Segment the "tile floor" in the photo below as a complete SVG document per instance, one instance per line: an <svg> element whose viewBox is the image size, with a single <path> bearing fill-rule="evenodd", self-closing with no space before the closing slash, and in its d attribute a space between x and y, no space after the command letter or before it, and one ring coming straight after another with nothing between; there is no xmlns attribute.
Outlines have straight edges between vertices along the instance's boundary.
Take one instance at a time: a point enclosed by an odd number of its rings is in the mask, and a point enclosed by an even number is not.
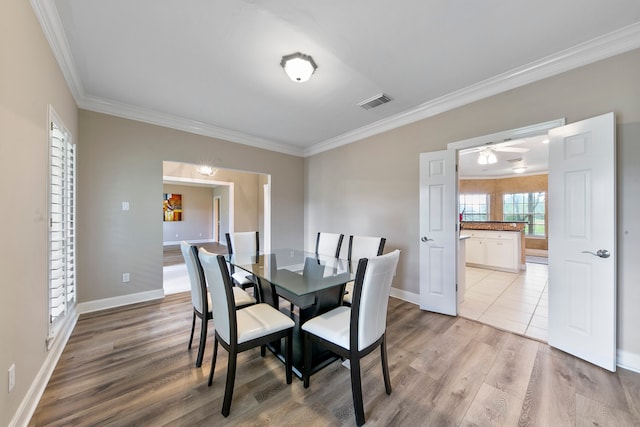
<svg viewBox="0 0 640 427"><path fill-rule="evenodd" d="M459 305L459 316L475 320L505 330L546 342L548 326L548 265L527 263L527 269L519 274L504 272L472 267L466 267L466 289L464 301Z"/></svg>

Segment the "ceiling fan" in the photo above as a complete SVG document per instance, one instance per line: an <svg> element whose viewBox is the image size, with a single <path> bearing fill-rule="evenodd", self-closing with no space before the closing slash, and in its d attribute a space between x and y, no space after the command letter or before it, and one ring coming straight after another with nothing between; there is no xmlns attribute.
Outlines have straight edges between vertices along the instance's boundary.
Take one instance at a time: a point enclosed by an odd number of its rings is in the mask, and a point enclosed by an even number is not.
<svg viewBox="0 0 640 427"><path fill-rule="evenodd" d="M524 143L524 140L516 140L493 144L490 144L461 151L460 154L464 155L472 153L480 153L478 159L478 163L483 165L496 163L497 159L496 152L525 153L531 150L529 148L515 147L513 145Z"/></svg>

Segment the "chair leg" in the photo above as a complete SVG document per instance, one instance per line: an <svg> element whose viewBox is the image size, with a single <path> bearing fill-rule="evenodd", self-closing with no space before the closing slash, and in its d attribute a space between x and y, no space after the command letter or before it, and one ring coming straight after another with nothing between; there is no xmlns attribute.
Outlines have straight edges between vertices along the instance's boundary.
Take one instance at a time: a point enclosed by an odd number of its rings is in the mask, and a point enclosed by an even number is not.
<svg viewBox="0 0 640 427"><path fill-rule="evenodd" d="M312 357L311 352L311 340L306 332L303 332L303 340L304 344L303 353L304 358L303 375L303 384L304 388L309 388L311 369L311 361Z"/></svg>
<svg viewBox="0 0 640 427"><path fill-rule="evenodd" d="M217 337L215 337L214 342L214 347L211 366L210 371L208 383L208 386L211 386L212 384L213 377L216 363L218 348L218 341Z"/></svg>
<svg viewBox="0 0 640 427"><path fill-rule="evenodd" d="M385 385L386 394L390 395L392 391L389 374L388 363L387 351L386 346L386 333L383 337L381 345L381 357L383 374Z"/></svg>
<svg viewBox="0 0 640 427"><path fill-rule="evenodd" d="M289 331L285 339L286 351L286 359L285 363L286 367L286 380L287 384L291 384L292 380L292 359L293 355L292 346L292 330Z"/></svg>
<svg viewBox="0 0 640 427"><path fill-rule="evenodd" d="M190 350L192 346L193 337L194 333L196 318L195 310L194 308L192 319L192 325L190 337L188 345L188 349Z"/></svg>
<svg viewBox="0 0 640 427"><path fill-rule="evenodd" d="M266 345L261 345L260 350L261 357L265 357L266 353Z"/></svg>
<svg viewBox="0 0 640 427"><path fill-rule="evenodd" d="M359 427L365 423L365 417L363 403L363 398L361 382L360 364L360 360L359 356L354 354L350 358L350 368L353 402L356 420L356 423Z"/></svg>
<svg viewBox="0 0 640 427"><path fill-rule="evenodd" d="M205 314L201 319L202 320L201 324L200 339L197 359L196 362L196 367L201 367L203 359L205 349L207 333L208 320Z"/></svg>
<svg viewBox="0 0 640 427"><path fill-rule="evenodd" d="M229 356L227 373L227 377L225 389L225 393L223 402L222 415L226 417L230 414L230 408L232 399L235 380L236 369L237 355L234 348L232 347L229 352Z"/></svg>

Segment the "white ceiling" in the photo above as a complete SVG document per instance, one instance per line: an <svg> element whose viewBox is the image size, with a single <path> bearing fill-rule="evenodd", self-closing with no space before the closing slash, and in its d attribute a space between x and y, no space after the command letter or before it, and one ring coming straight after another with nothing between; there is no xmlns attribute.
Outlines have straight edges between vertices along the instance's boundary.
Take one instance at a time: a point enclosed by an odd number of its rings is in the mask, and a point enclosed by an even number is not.
<svg viewBox="0 0 640 427"><path fill-rule="evenodd" d="M301 156L309 155L375 134L585 64L640 47L640 0L547 0L525 1L501 0L466 1L456 0L359 0L339 1L277 0L32 0L33 6L65 76L80 107ZM312 55L319 68L307 83L290 82L280 65L281 56L298 51ZM388 94L394 101L366 112L356 104L380 93Z"/></svg>

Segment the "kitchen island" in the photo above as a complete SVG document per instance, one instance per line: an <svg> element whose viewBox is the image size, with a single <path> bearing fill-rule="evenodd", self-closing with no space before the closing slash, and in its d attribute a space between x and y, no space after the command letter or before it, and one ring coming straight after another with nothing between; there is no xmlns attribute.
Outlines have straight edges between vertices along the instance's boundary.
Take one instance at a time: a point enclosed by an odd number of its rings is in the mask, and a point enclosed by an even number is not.
<svg viewBox="0 0 640 427"><path fill-rule="evenodd" d="M465 246L466 265L516 273L526 269L524 228L526 223L522 222L508 222L489 221L485 222L461 222L461 234L470 236Z"/></svg>

